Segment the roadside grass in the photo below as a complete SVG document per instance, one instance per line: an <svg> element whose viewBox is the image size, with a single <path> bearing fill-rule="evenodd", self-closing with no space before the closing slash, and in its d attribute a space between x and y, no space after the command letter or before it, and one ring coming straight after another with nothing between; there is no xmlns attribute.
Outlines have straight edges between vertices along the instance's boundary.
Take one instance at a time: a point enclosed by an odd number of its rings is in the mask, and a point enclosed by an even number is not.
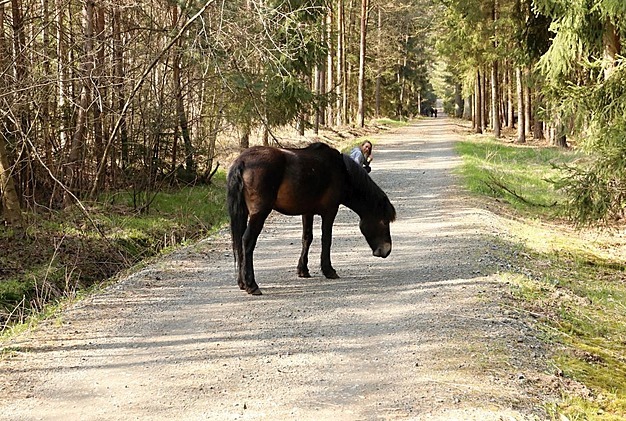
<svg viewBox="0 0 626 421"><path fill-rule="evenodd" d="M151 202L149 207L138 207L137 195L130 192L122 192L110 196L104 195L95 203L86 204L89 219L76 207L70 207L62 211L31 213L27 214L28 226L23 237L18 241L8 232L0 231L0 240L3 244L3 252L0 258L0 333L17 324L43 318L56 312L56 306L65 301L75 299L90 289L101 285L111 277L147 258L155 255L169 248L205 237L228 221L225 206L225 173L217 172L210 185L187 187L146 195L141 203Z"/></svg>
<svg viewBox="0 0 626 421"><path fill-rule="evenodd" d="M553 352L552 361L557 375L562 376L563 394L561 401L549 410L556 419L583 420L625 420L626 414L626 240L616 233L596 230L576 230L561 217L565 199L548 180L559 175L555 165L571 162L578 158L575 152L548 147L508 145L485 137L472 136L457 146L463 158L461 173L468 189L477 195L490 197L487 201L503 218L508 232L515 240L517 252L507 255L508 260L515 259L514 266L524 270L502 274L503 279L509 283L513 295L521 307L538 319Z"/></svg>
<svg viewBox="0 0 626 421"><path fill-rule="evenodd" d="M492 197L506 202L515 210L548 217L558 216L562 211L562 205L565 199L561 193L555 190L551 181L560 174L557 166L570 163L579 157L576 153L553 147L521 146L497 142L492 138L471 135L467 140L457 144L457 150L463 157L464 161L460 171L466 181L466 186L471 192Z"/></svg>
<svg viewBox="0 0 626 421"><path fill-rule="evenodd" d="M407 122L409 121L401 120L396 120L388 118L377 118L379 119L371 120L370 124L386 126L390 128L396 128L405 126L410 123Z"/></svg>

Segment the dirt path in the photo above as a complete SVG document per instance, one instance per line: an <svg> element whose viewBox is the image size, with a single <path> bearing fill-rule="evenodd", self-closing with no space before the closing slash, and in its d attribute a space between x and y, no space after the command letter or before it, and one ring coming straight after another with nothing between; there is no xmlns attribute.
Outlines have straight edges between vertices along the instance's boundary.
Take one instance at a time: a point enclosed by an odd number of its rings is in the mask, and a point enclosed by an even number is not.
<svg viewBox="0 0 626 421"><path fill-rule="evenodd" d="M487 213L471 207L460 195L450 170L459 163L451 147L456 137L452 120L432 118L376 138L372 176L388 194L398 210L399 220L392 225L393 250L389 259L375 259L358 230L356 214L342 208L335 226L332 258L341 279L327 281L318 270L319 219L311 252L311 279L298 279L295 273L300 241L300 218L276 215L267 222L255 255L257 280L265 295L256 298L240 292L235 282L228 235L223 234L175 253L65 312L60 318L12 341L10 357L0 361L0 420L244 420L249 419L280 420L467 419L484 420L545 418L532 383L540 374L542 352L525 321L498 303L505 285L498 281L498 269L507 263L496 259L491 239L499 233Z"/></svg>

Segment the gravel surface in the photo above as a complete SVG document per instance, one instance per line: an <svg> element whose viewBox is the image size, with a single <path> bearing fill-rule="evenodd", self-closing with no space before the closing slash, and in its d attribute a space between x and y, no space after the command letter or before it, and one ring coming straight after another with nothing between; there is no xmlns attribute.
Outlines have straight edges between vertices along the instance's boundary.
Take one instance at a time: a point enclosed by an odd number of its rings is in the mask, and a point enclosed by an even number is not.
<svg viewBox="0 0 626 421"><path fill-rule="evenodd" d="M451 119L425 119L393 132L375 136L372 178L386 191L399 214L392 226L393 250L387 259L375 258L359 232L357 215L342 207L335 223L332 259L340 279L326 280L319 269L320 225L316 218L310 257L311 280L297 278L296 268L300 247L300 218L273 214L267 222L255 252L256 277L264 296L247 296L236 285L229 235L225 231L192 247L179 250L63 312L61 316L11 340L0 364L0 420L348 420L439 419L480 420L545 419L543 388L544 353L528 320L504 305L508 286L499 279L499 272L505 265L497 218L473 206L463 195L451 170L460 163L452 148L459 129Z"/></svg>

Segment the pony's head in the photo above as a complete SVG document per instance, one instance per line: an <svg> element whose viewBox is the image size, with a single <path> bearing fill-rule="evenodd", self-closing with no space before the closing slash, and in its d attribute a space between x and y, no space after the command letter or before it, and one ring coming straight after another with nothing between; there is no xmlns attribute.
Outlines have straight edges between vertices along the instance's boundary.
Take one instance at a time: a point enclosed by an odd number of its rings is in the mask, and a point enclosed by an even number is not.
<svg viewBox="0 0 626 421"><path fill-rule="evenodd" d="M391 253L392 245L390 230L390 223L396 219L396 211L386 195L360 166L349 157L344 154L344 161L350 180L350 190L347 206L356 211L361 219L359 227L375 256L385 258Z"/></svg>

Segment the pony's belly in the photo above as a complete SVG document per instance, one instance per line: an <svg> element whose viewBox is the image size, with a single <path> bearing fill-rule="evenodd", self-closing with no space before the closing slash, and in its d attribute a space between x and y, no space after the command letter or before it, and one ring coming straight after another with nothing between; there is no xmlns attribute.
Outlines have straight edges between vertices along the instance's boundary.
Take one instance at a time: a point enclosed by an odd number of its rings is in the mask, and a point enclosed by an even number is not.
<svg viewBox="0 0 626 421"><path fill-rule="evenodd" d="M331 209L337 209L339 205L338 199L331 194L325 194L317 196L309 196L297 193L293 191L289 192L289 194L282 194L280 190L273 208L279 212L288 215L315 214L325 214Z"/></svg>

